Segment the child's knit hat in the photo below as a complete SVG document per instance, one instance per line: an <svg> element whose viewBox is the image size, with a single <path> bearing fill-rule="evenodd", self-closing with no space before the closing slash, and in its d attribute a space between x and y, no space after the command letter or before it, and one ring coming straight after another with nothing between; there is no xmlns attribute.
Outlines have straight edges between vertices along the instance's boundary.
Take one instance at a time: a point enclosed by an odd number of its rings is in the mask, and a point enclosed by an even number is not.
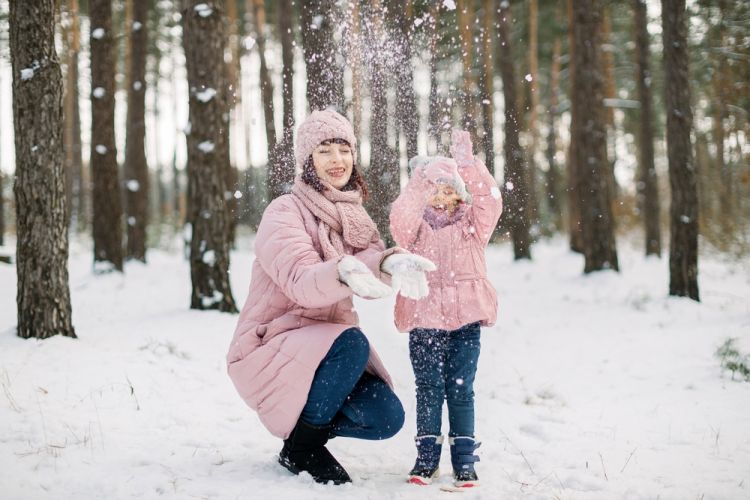
<svg viewBox="0 0 750 500"><path fill-rule="evenodd" d="M466 203L471 203L472 198L466 187L465 183L459 174L456 162L452 158L441 156L415 156L409 162L409 169L412 176L417 175L426 176L431 171L440 170L450 172L450 176L439 179L452 186L462 201Z"/></svg>
<svg viewBox="0 0 750 500"><path fill-rule="evenodd" d="M357 143L353 128L350 122L343 116L332 109L314 110L299 126L297 132L295 152L296 166L302 168L306 159L311 155L316 147L323 141L334 139L342 139L347 141L352 149L352 155L356 160L356 151Z"/></svg>

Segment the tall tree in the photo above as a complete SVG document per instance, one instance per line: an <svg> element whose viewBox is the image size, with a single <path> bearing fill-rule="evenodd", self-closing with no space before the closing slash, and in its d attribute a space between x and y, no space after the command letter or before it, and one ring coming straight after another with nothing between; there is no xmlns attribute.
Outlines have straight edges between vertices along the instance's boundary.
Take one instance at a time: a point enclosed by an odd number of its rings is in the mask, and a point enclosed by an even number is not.
<svg viewBox="0 0 750 500"><path fill-rule="evenodd" d="M67 216L63 162L63 87L62 76L54 42L55 28L55 4L53 0L11 0L10 5L10 42L13 83L13 111L15 132L16 176L14 187L17 215L17 335L23 338L47 338L54 335L76 337L72 321L67 262L68 255Z"/></svg>
<svg viewBox="0 0 750 500"><path fill-rule="evenodd" d="M494 144L493 107L494 91L493 77L494 73L493 48L493 27L494 23L493 8L494 2L490 0L482 0L483 11L482 34L481 40L482 46L482 66L479 86L481 101L483 133L481 143L484 151L485 163L490 172L494 173Z"/></svg>
<svg viewBox="0 0 750 500"><path fill-rule="evenodd" d="M596 0L577 0L573 2L574 70L575 87L573 97L577 102L578 118L572 127L578 150L576 160L577 186L581 210L581 223L586 273L606 269L619 270L614 233L614 222L612 214L611 189L608 172L605 114L603 104L603 80L601 72L600 24L602 20L601 4Z"/></svg>
<svg viewBox="0 0 750 500"><path fill-rule="evenodd" d="M127 91L127 125L125 169L127 232L127 258L146 262L146 230L148 222L149 188L149 176L145 150L145 105L146 83L146 64L148 41L147 19L148 13L148 3L143 1L136 1L133 6L131 26L125 26L129 36L130 58L129 79Z"/></svg>
<svg viewBox="0 0 750 500"><path fill-rule="evenodd" d="M553 42L552 62L550 71L548 123L546 156L548 167L546 174L546 197L547 207L555 229L562 229L562 199L560 174L556 159L557 149L557 116L559 112L559 87L561 63L562 43L560 35L556 33ZM556 20L560 19L560 9L556 10Z"/></svg>
<svg viewBox="0 0 750 500"><path fill-rule="evenodd" d="M275 197L291 189L295 173L295 161L293 153L294 148L293 135L295 122L294 117L293 85L294 73L294 43L292 29L293 9L292 0L282 0L277 3L278 9L277 15L279 36L282 50L282 86L281 90L283 110L282 121L282 137L274 156L276 168L273 173L274 181L271 197Z"/></svg>
<svg viewBox="0 0 750 500"><path fill-rule="evenodd" d="M639 149L638 162L638 180L637 185L640 211L642 215L645 229L645 255L661 255L660 208L656 168L654 162L654 140L652 100L651 87L652 77L650 69L650 44L648 30L647 7L644 0L633 0L634 25L636 48L637 70L637 86L640 105L640 116L638 142Z"/></svg>
<svg viewBox="0 0 750 500"><path fill-rule="evenodd" d="M269 153L274 150L276 143L276 132L274 121L273 86L267 64L265 52L266 50L266 41L265 32L266 16L264 0L253 0L253 17L255 22L256 40L260 63L260 84L261 94L265 123L265 130L268 148ZM269 166L273 163L269 157Z"/></svg>
<svg viewBox="0 0 750 500"><path fill-rule="evenodd" d="M504 131L505 135L504 151L505 161L505 189L504 198L507 217L513 242L515 260L531 258L528 207L529 203L527 174L524 163L524 153L520 146L519 139L519 123L516 102L515 69L513 65L512 44L510 33L510 28L512 20L509 2L501 2L498 12L498 31L500 47L499 54L499 63L503 86L505 117Z"/></svg>
<svg viewBox="0 0 750 500"><path fill-rule="evenodd" d="M93 184L93 222L94 260L96 268L101 271L123 270L122 225L122 205L116 153L114 125L115 58L112 28L112 9L111 0L89 0L90 25L92 109L90 166Z"/></svg>
<svg viewBox="0 0 750 500"><path fill-rule="evenodd" d="M368 208L383 238L390 246L392 242L389 227L389 216L390 204L398 195L400 174L397 154L388 144L388 101L387 97L388 71L386 57L386 33L383 23L384 15L381 0L373 0L370 5L369 17L372 21L368 27L368 44L372 49L369 66L370 76L371 112L370 129L371 153L368 174L368 182L371 192Z"/></svg>
<svg viewBox="0 0 750 500"><path fill-rule="evenodd" d="M429 13L428 23L430 60L429 65L430 83L428 121L428 133L431 141L434 145L434 150L440 150L440 143L441 105L438 93L437 68L437 63L440 58L439 33L439 19L440 11L439 4L435 3L431 3Z"/></svg>
<svg viewBox="0 0 750 500"><path fill-rule="evenodd" d="M306 94L308 106L312 110L323 109L333 105L343 112L344 106L343 77L343 69L339 61L337 45L334 41L334 28L338 21L336 0L301 0L301 26L304 56L307 72L307 85Z"/></svg>
<svg viewBox="0 0 750 500"><path fill-rule="evenodd" d="M188 159L188 223L191 229L190 260L192 288L191 309L216 309L227 312L236 312L236 306L231 291L228 272L229 265L228 216L224 199L228 156L222 152L228 139L228 127L224 117L226 113L226 93L224 59L224 17L222 0L183 0L183 43L185 52L189 92L189 112L190 132L187 137Z"/></svg>
<svg viewBox="0 0 750 500"><path fill-rule="evenodd" d="M477 138L476 108L474 92L476 81L473 64L475 59L474 46L474 36L473 29L476 23L473 0L458 0L456 4L461 44L461 56L463 72L462 81L461 99L463 109L462 128L470 133L474 144L478 143Z"/></svg>
<svg viewBox="0 0 750 500"><path fill-rule="evenodd" d="M419 124L414 87L413 64L411 59L412 55L412 29L414 25L413 0L399 1L389 0L388 7L389 16L394 27L394 40L396 41L395 60L397 95L397 109L398 121L406 139L406 146L407 158L410 159L418 154L417 141Z"/></svg>
<svg viewBox="0 0 750 500"><path fill-rule="evenodd" d="M539 125L538 121L539 95L538 78L539 74L538 65L539 54L538 43L539 38L538 31L539 16L537 0L530 0L528 13L529 19L528 75L524 79L527 84L529 97L528 104L529 109L528 126L529 146L527 151L529 206L529 217L533 224L538 224L539 213L537 200L538 172L536 157L539 141Z"/></svg>
<svg viewBox="0 0 750 500"><path fill-rule="evenodd" d="M691 139L692 119L688 66L687 24L685 0L661 0L665 82L665 100L667 120L667 145L671 193L670 222L670 295L686 296L699 301L698 277L698 204L695 167L693 160Z"/></svg>
<svg viewBox="0 0 750 500"><path fill-rule="evenodd" d="M567 167L568 217L570 236L570 249L576 252L583 253L583 239L581 227L581 205L578 190L578 146L576 134L571 134L568 152ZM576 48L574 34L574 0L567 0L568 34L568 70L571 131L579 121L578 103L574 96L576 88L576 72L575 68L576 60Z"/></svg>
<svg viewBox="0 0 750 500"><path fill-rule="evenodd" d="M726 132L724 122L729 116L728 105L731 101L730 97L732 84L729 72L729 62L724 49L728 44L727 37L727 11L728 7L727 0L718 0L719 18L715 44L719 48L713 57L714 61L713 74L711 79L713 99L713 115L712 119L713 139L716 149L716 164L720 179L719 202L721 225L725 233L729 233L733 216L732 212L733 200L733 183L731 165L726 160Z"/></svg>
<svg viewBox="0 0 750 500"><path fill-rule="evenodd" d="M66 48L67 70L65 80L64 113L65 126L64 131L65 167L67 179L67 203L72 224L78 232L85 227L85 197L86 191L83 179L83 173L80 112L79 105L80 98L78 81L79 75L80 29L78 0L67 0L67 12L68 19L64 35Z"/></svg>

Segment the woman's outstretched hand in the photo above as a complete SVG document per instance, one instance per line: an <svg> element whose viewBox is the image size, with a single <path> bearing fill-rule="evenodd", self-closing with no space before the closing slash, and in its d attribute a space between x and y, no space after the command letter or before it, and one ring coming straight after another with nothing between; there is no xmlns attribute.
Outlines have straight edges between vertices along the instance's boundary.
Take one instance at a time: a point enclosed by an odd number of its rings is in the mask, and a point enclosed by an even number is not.
<svg viewBox="0 0 750 500"><path fill-rule="evenodd" d="M437 270L435 264L431 261L423 257L417 255L406 253L396 253L388 256L381 264L381 269L392 276L392 288L400 292L402 296L417 300L426 297L429 293L429 288L425 272Z"/></svg>
<svg viewBox="0 0 750 500"><path fill-rule="evenodd" d="M472 165L474 160L473 153L473 147L470 133L462 130L452 130L450 150L451 155L458 165L460 167Z"/></svg>
<svg viewBox="0 0 750 500"><path fill-rule="evenodd" d="M340 281L348 285L355 294L364 298L381 298L389 295L392 291L390 287L378 279L363 262L352 256L346 254L339 262L337 266Z"/></svg>

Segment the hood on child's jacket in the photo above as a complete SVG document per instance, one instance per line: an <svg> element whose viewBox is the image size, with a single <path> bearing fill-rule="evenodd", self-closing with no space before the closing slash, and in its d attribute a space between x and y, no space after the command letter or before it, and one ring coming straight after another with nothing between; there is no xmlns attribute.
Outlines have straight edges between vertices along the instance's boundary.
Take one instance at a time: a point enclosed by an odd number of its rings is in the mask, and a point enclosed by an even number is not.
<svg viewBox="0 0 750 500"><path fill-rule="evenodd" d="M418 175L443 182L453 187L462 201L470 204L472 200L471 194L467 190L465 183L459 174L457 164L452 158L441 156L424 156L420 155L412 158L409 162L409 170L411 176Z"/></svg>

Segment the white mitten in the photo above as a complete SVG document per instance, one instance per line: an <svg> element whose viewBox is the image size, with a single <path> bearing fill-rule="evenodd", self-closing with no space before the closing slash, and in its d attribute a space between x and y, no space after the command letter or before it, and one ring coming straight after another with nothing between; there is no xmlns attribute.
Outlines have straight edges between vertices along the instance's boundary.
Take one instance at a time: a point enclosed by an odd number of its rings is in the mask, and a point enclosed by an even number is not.
<svg viewBox="0 0 750 500"><path fill-rule="evenodd" d="M418 255L402 253L388 255L381 265L381 269L392 276L392 288L400 292L402 296L416 300L426 297L429 293L429 288L425 272L437 270L435 264L431 261Z"/></svg>
<svg viewBox="0 0 750 500"><path fill-rule="evenodd" d="M337 266L340 280L348 285L355 294L364 298L381 298L391 294L391 288L377 278L363 262L352 256L347 255L340 260Z"/></svg>

